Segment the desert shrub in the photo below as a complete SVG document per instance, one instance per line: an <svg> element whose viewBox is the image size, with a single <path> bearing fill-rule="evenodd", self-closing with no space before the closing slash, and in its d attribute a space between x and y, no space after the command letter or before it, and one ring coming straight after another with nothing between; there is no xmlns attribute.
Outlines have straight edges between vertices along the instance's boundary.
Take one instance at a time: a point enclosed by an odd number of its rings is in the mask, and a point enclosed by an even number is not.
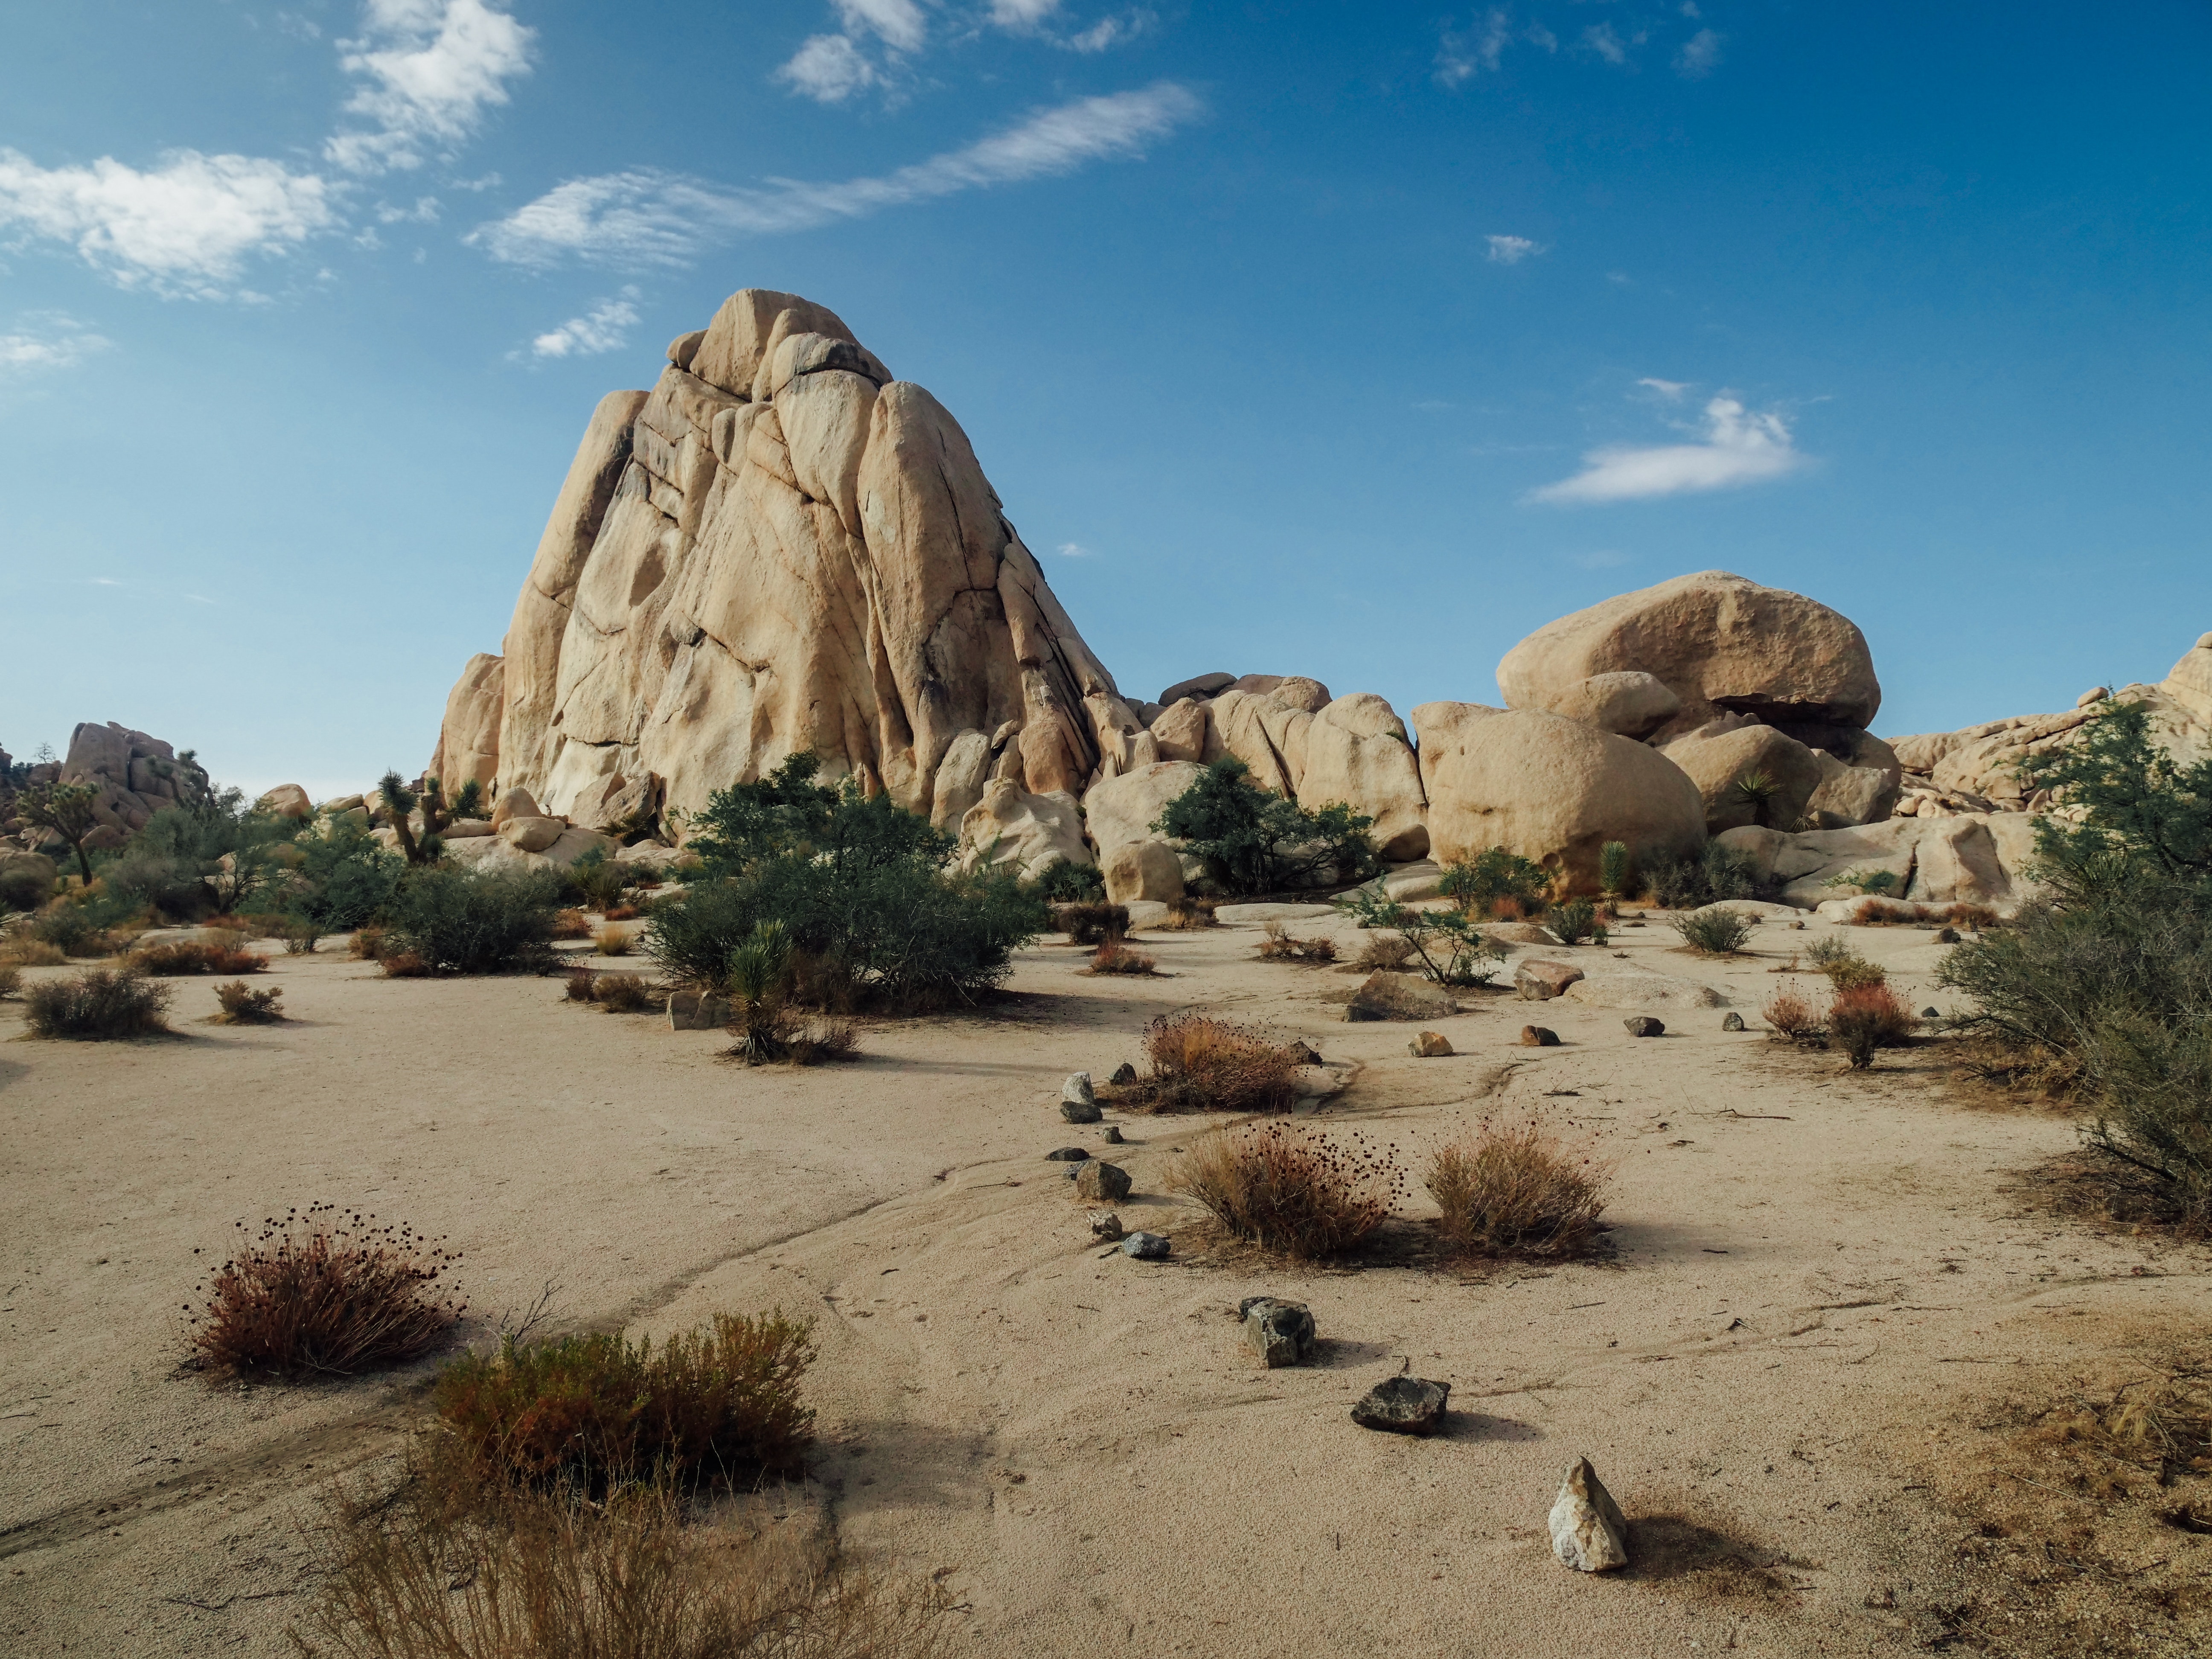
<svg viewBox="0 0 2212 1659"><path fill-rule="evenodd" d="M1149 975L1157 974L1157 959L1150 955L1131 949L1118 939L1108 939L1099 945L1091 959L1089 972L1103 975Z"/></svg>
<svg viewBox="0 0 2212 1659"><path fill-rule="evenodd" d="M1255 1030L1206 1016L1184 1014L1157 1018L1146 1029L1142 1042L1150 1073L1134 1086L1130 1103L1138 1110L1194 1110L1234 1112L1272 1112L1287 1110L1294 1097L1295 1061L1283 1047Z"/></svg>
<svg viewBox="0 0 2212 1659"><path fill-rule="evenodd" d="M289 866L302 860L289 846L297 826L247 802L240 790L225 788L157 811L103 872L103 884L130 896L130 902L186 918L235 913L252 900L272 896L285 882Z"/></svg>
<svg viewBox="0 0 2212 1659"><path fill-rule="evenodd" d="M1194 931L1219 926L1215 912L1219 902L1212 897L1186 894L1182 897L1166 902L1166 915L1158 926L1160 929L1176 931Z"/></svg>
<svg viewBox="0 0 2212 1659"><path fill-rule="evenodd" d="M634 974L611 974L599 976L589 988L589 998L608 1012L624 1013L651 1011L661 1006L661 1000L642 976Z"/></svg>
<svg viewBox="0 0 2212 1659"><path fill-rule="evenodd" d="M665 1480L627 1489L599 1504L580 1492L484 1487L438 1438L417 1449L395 1478L332 1496L334 1514L319 1528L319 1589L292 1641L306 1659L937 1659L948 1650L943 1626L946 1596L933 1586L878 1582L854 1571L839 1553L830 1528L750 1516L708 1526L689 1524L684 1495Z"/></svg>
<svg viewBox="0 0 2212 1659"><path fill-rule="evenodd" d="M0 999L10 998L17 994L21 988L21 973L19 968L11 964L0 964Z"/></svg>
<svg viewBox="0 0 2212 1659"><path fill-rule="evenodd" d="M1244 762L1227 755L1210 764L1205 775L1168 805L1151 828L1155 833L1178 842L1203 864L1209 877L1224 892L1247 895L1367 879L1381 866L1369 831L1373 820L1338 802L1312 809L1254 785Z"/></svg>
<svg viewBox="0 0 2212 1659"><path fill-rule="evenodd" d="M382 848L368 830L352 821L325 818L317 829L300 834L293 843L301 861L293 873L295 884L287 900L287 908L325 934L353 932L381 917L396 895L406 868L405 860Z"/></svg>
<svg viewBox="0 0 2212 1659"><path fill-rule="evenodd" d="M1884 981L1840 988L1832 1000L1826 1023L1832 1041L1844 1048L1855 1069L1869 1066L1876 1048L1901 1046L1909 1041L1918 1022Z"/></svg>
<svg viewBox="0 0 2212 1659"><path fill-rule="evenodd" d="M1601 844L1598 867L1601 895L1608 900L1617 900L1628 893L1631 876L1630 850L1626 843L1615 840Z"/></svg>
<svg viewBox="0 0 2212 1659"><path fill-rule="evenodd" d="M365 924L354 930L349 942L349 955L355 959L374 962L380 960L391 943L387 929L378 924Z"/></svg>
<svg viewBox="0 0 2212 1659"><path fill-rule="evenodd" d="M387 949L376 959L386 978L431 977L436 971L431 962L417 951Z"/></svg>
<svg viewBox="0 0 2212 1659"><path fill-rule="evenodd" d="M301 916L279 919L276 936L282 938L287 955L314 954L322 933L319 924Z"/></svg>
<svg viewBox="0 0 2212 1659"><path fill-rule="evenodd" d="M1080 902L1057 906L1053 914L1073 945L1094 945L1125 935L1129 927L1129 914L1125 905L1107 903L1102 900Z"/></svg>
<svg viewBox="0 0 2212 1659"><path fill-rule="evenodd" d="M562 969L565 1000L588 1004L593 1001L593 988L597 976L589 966L574 965Z"/></svg>
<svg viewBox="0 0 2212 1659"><path fill-rule="evenodd" d="M1900 885L1900 878L1895 871L1853 868L1830 878L1821 884L1824 889L1850 889L1856 892L1875 896L1884 896L1895 892Z"/></svg>
<svg viewBox="0 0 2212 1659"><path fill-rule="evenodd" d="M57 899L21 926L19 931L28 938L55 947L69 957L106 955L110 943L105 927L88 908L70 899Z"/></svg>
<svg viewBox="0 0 2212 1659"><path fill-rule="evenodd" d="M1750 938L1758 925L1758 917L1753 913L1721 908L1707 908L1671 917L1671 925L1690 949L1705 955L1724 956L1737 954Z"/></svg>
<svg viewBox="0 0 2212 1659"><path fill-rule="evenodd" d="M619 905L629 884L630 872L621 864L609 858L604 847L594 847L580 858L568 872L568 884L570 892L583 901L586 908L605 913Z"/></svg>
<svg viewBox="0 0 2212 1659"><path fill-rule="evenodd" d="M21 967L59 965L68 960L66 954L58 947L20 931L9 936L0 946L0 960Z"/></svg>
<svg viewBox="0 0 2212 1659"><path fill-rule="evenodd" d="M269 958L245 950L234 943L173 940L138 947L125 959L127 969L151 976L166 977L223 974L233 975L265 971Z"/></svg>
<svg viewBox="0 0 2212 1659"><path fill-rule="evenodd" d="M1355 1249L1390 1215L1405 1190L1405 1177L1389 1148L1376 1148L1356 1130L1341 1138L1278 1122L1212 1132L1203 1137L1175 1164L1169 1188L1199 1202L1234 1237L1297 1260L1324 1259Z"/></svg>
<svg viewBox="0 0 2212 1659"><path fill-rule="evenodd" d="M1814 940L1807 949L1806 955L1812 968L1827 978L1834 989L1840 991L1859 987L1886 983L1886 971L1863 958L1848 941L1832 935Z"/></svg>
<svg viewBox="0 0 2212 1659"><path fill-rule="evenodd" d="M1492 920L1510 907L1514 918L1539 916L1547 908L1553 873L1541 865L1493 846L1472 858L1447 865L1439 889L1466 915L1480 921Z"/></svg>
<svg viewBox="0 0 2212 1659"><path fill-rule="evenodd" d="M656 902L647 920L647 950L672 976L684 983L724 990L732 955L762 922L777 921L791 940L797 978L808 1000L840 1007L864 999L908 1009L972 1000L1006 977L1013 951L1045 931L1051 913L1007 871L951 869L956 841L884 796L863 797L852 784L836 791L812 783L816 758L799 755L768 780L717 792L695 824L690 848L699 850L709 874L680 896Z"/></svg>
<svg viewBox="0 0 2212 1659"><path fill-rule="evenodd" d="M636 941L634 931L627 927L612 924L600 927L592 936L597 954L608 957L621 957L629 954Z"/></svg>
<svg viewBox="0 0 2212 1659"><path fill-rule="evenodd" d="M587 917L580 908L565 908L556 912L550 937L556 940L578 940L592 938L593 931Z"/></svg>
<svg viewBox="0 0 2212 1659"><path fill-rule="evenodd" d="M1401 934L1390 932L1370 933L1363 941L1361 949L1352 965L1365 971L1401 971L1415 959L1416 952L1411 941Z"/></svg>
<svg viewBox="0 0 2212 1659"><path fill-rule="evenodd" d="M165 1012L171 996L170 989L134 973L93 968L72 977L42 981L27 988L23 996L31 1032L40 1037L81 1040L111 1040L167 1033Z"/></svg>
<svg viewBox="0 0 2212 1659"><path fill-rule="evenodd" d="M287 1018L281 1007L282 988L275 987L256 989L241 980L215 987L215 994L221 1009L216 1018L221 1024L258 1024L282 1023Z"/></svg>
<svg viewBox="0 0 2212 1659"><path fill-rule="evenodd" d="M550 938L558 890L558 879L544 872L470 872L441 868L410 871L389 905L389 939L400 952L418 957L432 973L476 974L542 970L552 965Z"/></svg>
<svg viewBox="0 0 2212 1659"><path fill-rule="evenodd" d="M1668 909L1692 909L1723 901L1758 898L1759 885L1752 860L1717 842L1711 842L1698 854L1678 857L1647 869L1646 880L1652 902Z"/></svg>
<svg viewBox="0 0 2212 1659"><path fill-rule="evenodd" d="M1535 1121L1500 1127L1486 1120L1473 1138L1448 1144L1433 1153L1425 1178L1427 1190L1441 1209L1440 1231L1455 1247L1471 1255L1556 1257L1587 1254L1603 1231L1599 1224L1606 1205L1604 1189L1612 1171L1586 1150L1577 1152Z"/></svg>
<svg viewBox="0 0 2212 1659"><path fill-rule="evenodd" d="M1601 945L1605 944L1608 937L1607 928L1597 919L1596 907L1588 899L1576 898L1550 907L1547 920L1550 928L1564 945L1575 945L1587 941Z"/></svg>
<svg viewBox="0 0 2212 1659"><path fill-rule="evenodd" d="M0 911L34 911L52 896L52 885L28 865L20 865L0 871Z"/></svg>
<svg viewBox="0 0 2212 1659"><path fill-rule="evenodd" d="M1777 1036L1791 1041L1801 1041L1819 1032L1819 1024L1810 1002L1792 987L1776 990L1762 1010L1762 1016Z"/></svg>
<svg viewBox="0 0 2212 1659"><path fill-rule="evenodd" d="M418 1358L444 1341L465 1310L449 1298L437 1300L437 1282L460 1257L404 1225L379 1223L374 1215L344 1214L327 1203L262 1222L258 1234L241 1220L233 1254L198 1290L197 1305L190 1306L191 1345L210 1364L228 1370L282 1376L349 1375Z"/></svg>
<svg viewBox="0 0 2212 1659"><path fill-rule="evenodd" d="M1493 978L1506 954L1504 948L1480 932L1475 917L1457 910L1424 910L1389 899L1378 884L1360 887L1336 902L1363 929L1388 931L1404 941L1421 963L1425 975L1440 984L1459 987L1486 985Z"/></svg>
<svg viewBox="0 0 2212 1659"><path fill-rule="evenodd" d="M1292 938L1280 921L1272 921L1267 923L1262 940L1257 947L1257 954L1264 960L1318 963L1334 962L1337 952L1334 940L1325 936L1304 939Z"/></svg>
<svg viewBox="0 0 2212 1659"><path fill-rule="evenodd" d="M813 1411L800 1402L798 1385L815 1357L810 1322L776 1312L757 1316L718 1315L709 1326L670 1337L661 1346L616 1334L574 1335L539 1341L506 1340L496 1354L465 1356L443 1370L434 1393L438 1413L467 1459L498 1476L525 1483L568 1482L596 1494L621 1483L659 1475L682 1486L748 1486L761 1474L796 1475L812 1438Z"/></svg>
<svg viewBox="0 0 2212 1659"><path fill-rule="evenodd" d="M1037 877L1024 884L1026 890L1046 903L1056 905L1105 900L1106 891L1103 871L1095 864L1077 864L1062 860L1049 866Z"/></svg>
<svg viewBox="0 0 2212 1659"><path fill-rule="evenodd" d="M609 922L617 922L635 920L645 913L639 905L624 902L611 907L602 914L604 920Z"/></svg>

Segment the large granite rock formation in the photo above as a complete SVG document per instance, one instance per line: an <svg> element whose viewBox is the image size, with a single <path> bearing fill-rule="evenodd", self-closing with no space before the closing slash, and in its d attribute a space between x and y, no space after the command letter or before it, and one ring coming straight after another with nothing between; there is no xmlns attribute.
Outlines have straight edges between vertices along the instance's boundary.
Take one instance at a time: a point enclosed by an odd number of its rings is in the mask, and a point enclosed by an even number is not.
<svg viewBox="0 0 2212 1659"><path fill-rule="evenodd" d="M1010 522L957 422L926 390L893 377L832 312L793 295L745 289L726 301L708 329L678 339L652 392L612 393L594 411L524 584L499 670L474 659L450 701L438 769L456 783L492 764L501 785L527 787L546 811L588 825L635 822L641 799L695 811L714 789L763 774L794 750L819 753L830 775L852 775L933 817L941 771L954 759L964 811L981 799L977 744L988 773L1032 793L1081 793L1101 767L1098 722L1123 713L1113 679L1082 641ZM496 742L486 746L483 704L497 697Z"/></svg>
<svg viewBox="0 0 2212 1659"><path fill-rule="evenodd" d="M75 726L65 759L29 767L27 783L56 782L91 785L98 791L92 807L99 825L87 845L94 848L119 846L163 807L204 801L212 792L209 775L188 750L180 755L169 743L114 722L84 722ZM60 837L29 827L0 811L1 826L36 848L61 846Z"/></svg>

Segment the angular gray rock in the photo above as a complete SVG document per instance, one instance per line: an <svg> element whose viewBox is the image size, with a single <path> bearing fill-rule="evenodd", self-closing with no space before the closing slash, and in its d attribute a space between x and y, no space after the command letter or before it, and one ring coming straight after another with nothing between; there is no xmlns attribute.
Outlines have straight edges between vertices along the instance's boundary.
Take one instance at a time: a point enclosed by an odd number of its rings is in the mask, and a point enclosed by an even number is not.
<svg viewBox="0 0 2212 1659"><path fill-rule="evenodd" d="M1580 1572L1599 1572L1627 1565L1627 1522L1587 1458L1579 1458L1567 1471L1547 1520L1555 1553L1561 1563Z"/></svg>
<svg viewBox="0 0 2212 1659"><path fill-rule="evenodd" d="M1085 1148L1071 1146L1057 1149L1045 1155L1047 1161L1074 1164L1087 1161L1091 1155Z"/></svg>
<svg viewBox="0 0 2212 1659"><path fill-rule="evenodd" d="M1352 1419L1361 1426L1389 1432L1425 1435L1435 1430L1443 1416L1451 1385L1401 1374L1376 1384L1352 1408Z"/></svg>
<svg viewBox="0 0 2212 1659"><path fill-rule="evenodd" d="M1350 1021L1425 1020L1449 1017L1459 1011L1447 989L1419 975L1383 970L1373 972L1360 986L1347 1007L1346 1018Z"/></svg>
<svg viewBox="0 0 2212 1659"><path fill-rule="evenodd" d="M1624 1025L1632 1037L1656 1037L1664 1035L1666 1028L1662 1021L1655 1017L1646 1015L1631 1016L1624 1021Z"/></svg>
<svg viewBox="0 0 2212 1659"><path fill-rule="evenodd" d="M672 1030L718 1030L726 1025L732 1015L728 999L710 992L679 990L671 993L666 1008Z"/></svg>
<svg viewBox="0 0 2212 1659"><path fill-rule="evenodd" d="M1137 1231L1129 1234L1121 1240L1121 1253L1133 1259L1148 1261L1162 1261L1169 1258L1170 1248L1170 1241L1166 1237L1146 1231Z"/></svg>
<svg viewBox="0 0 2212 1659"><path fill-rule="evenodd" d="M1085 1161L1079 1165L1074 1176L1076 1190L1079 1196L1095 1202L1117 1202L1127 1198L1133 1188L1132 1179L1124 1169L1112 1164L1096 1159Z"/></svg>
<svg viewBox="0 0 2212 1659"><path fill-rule="evenodd" d="M1071 1123L1087 1124L1101 1121L1103 1113L1096 1099L1090 1073L1078 1073L1070 1075L1064 1084L1060 1101L1060 1109L1064 1119Z"/></svg>
<svg viewBox="0 0 2212 1659"><path fill-rule="evenodd" d="M1316 1326L1309 1307L1303 1303L1267 1297L1245 1297L1238 1305L1245 1342L1269 1369L1306 1363L1312 1356L1316 1340Z"/></svg>
<svg viewBox="0 0 2212 1659"><path fill-rule="evenodd" d="M1741 1012L1731 1012L1725 1016L1722 1024L1722 1030L1726 1032L1741 1032L1746 1030L1746 1024Z"/></svg>

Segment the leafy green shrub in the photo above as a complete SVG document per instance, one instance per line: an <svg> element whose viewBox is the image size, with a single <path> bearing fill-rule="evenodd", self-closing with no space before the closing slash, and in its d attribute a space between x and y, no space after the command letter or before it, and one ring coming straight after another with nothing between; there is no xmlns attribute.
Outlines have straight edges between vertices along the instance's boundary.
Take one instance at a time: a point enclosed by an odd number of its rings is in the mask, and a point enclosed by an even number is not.
<svg viewBox="0 0 2212 1659"><path fill-rule="evenodd" d="M1424 1183L1440 1209L1439 1229L1450 1243L1468 1254L1482 1256L1521 1255L1543 1259L1588 1255L1600 1239L1609 1167L1598 1163L1589 1151L1571 1149L1536 1121L1501 1128L1486 1120L1473 1138L1447 1144L1434 1153Z"/></svg>
<svg viewBox="0 0 2212 1659"><path fill-rule="evenodd" d="M1849 941L1833 935L1816 939L1807 948L1806 955L1811 966L1828 979L1832 988L1839 991L1886 982L1886 971L1861 957Z"/></svg>
<svg viewBox="0 0 2212 1659"><path fill-rule="evenodd" d="M1226 892L1245 895L1365 880L1381 867L1369 830L1373 820L1338 802L1313 810L1255 786L1244 763L1230 755L1211 763L1204 775L1169 805L1151 828L1156 833L1182 842L1187 851L1203 863L1211 879Z"/></svg>
<svg viewBox="0 0 2212 1659"><path fill-rule="evenodd" d="M1054 917L1065 931L1071 943L1081 945L1094 945L1126 935L1131 921L1126 905L1107 903L1102 900L1076 902L1055 906Z"/></svg>
<svg viewBox="0 0 2212 1659"><path fill-rule="evenodd" d="M1103 901L1107 894L1103 871L1097 865L1061 860L1051 864L1038 876L1026 884L1027 890L1047 903L1054 905Z"/></svg>
<svg viewBox="0 0 2212 1659"><path fill-rule="evenodd" d="M1351 914L1363 929L1385 929L1399 936L1420 961L1425 976L1442 985L1461 987L1488 985L1507 953L1503 946L1480 932L1476 918L1461 911L1425 910L1389 899L1378 884L1361 887L1338 900L1339 906Z"/></svg>
<svg viewBox="0 0 2212 1659"><path fill-rule="evenodd" d="M283 1023L287 1019L281 1008L282 988L254 988L241 980L215 987L215 992L219 1006L218 1022L227 1024L261 1024Z"/></svg>
<svg viewBox="0 0 2212 1659"><path fill-rule="evenodd" d="M1596 907L1588 899L1576 898L1551 907L1547 917L1548 926L1563 945L1572 945L1587 941L1602 945L1607 941L1608 931L1597 919Z"/></svg>
<svg viewBox="0 0 2212 1659"><path fill-rule="evenodd" d="M1670 924L1692 950L1710 956L1730 956L1740 951L1759 924L1755 914L1723 908L1705 908L1673 917Z"/></svg>
<svg viewBox="0 0 2212 1659"><path fill-rule="evenodd" d="M441 868L410 871L388 905L388 948L419 958L425 970L443 975L544 971L554 963L550 941L560 886L557 878L541 872L463 872Z"/></svg>
<svg viewBox="0 0 2212 1659"><path fill-rule="evenodd" d="M301 860L287 908L322 933L350 933L380 918L393 900L406 869L404 860L384 848L368 830L353 821L323 819L319 830L302 834L295 843Z"/></svg>
<svg viewBox="0 0 2212 1659"><path fill-rule="evenodd" d="M1708 842L1698 854L1684 856L1663 862L1645 872L1651 902L1668 909L1694 909L1716 902L1759 897L1759 885L1752 860L1717 842Z"/></svg>
<svg viewBox="0 0 2212 1659"><path fill-rule="evenodd" d="M1901 883L1897 872L1880 869L1852 868L1829 878L1821 884L1824 889L1848 888L1856 892L1875 896L1884 896L1894 892Z"/></svg>
<svg viewBox="0 0 2212 1659"><path fill-rule="evenodd" d="M1540 916L1547 908L1553 873L1540 864L1493 846L1468 860L1449 864L1438 885L1445 896L1453 900L1462 914L1480 922L1498 917L1502 908L1511 908L1515 918Z"/></svg>
<svg viewBox="0 0 2212 1659"><path fill-rule="evenodd" d="M170 988L133 974L94 968L73 977L46 981L28 987L23 994L30 1030L39 1037L99 1041L164 1034L168 1029L164 1014L171 996Z"/></svg>
<svg viewBox="0 0 2212 1659"><path fill-rule="evenodd" d="M58 949L67 957L106 955L110 943L104 927L89 908L69 898L55 900L20 927L21 934Z"/></svg>
<svg viewBox="0 0 2212 1659"><path fill-rule="evenodd" d="M604 913L619 906L631 879L631 872L624 865L610 860L604 847L592 847L570 868L568 879L571 895L582 900L587 908Z"/></svg>
<svg viewBox="0 0 2212 1659"><path fill-rule="evenodd" d="M522 1483L570 1482L593 1494L658 1474L685 1486L713 1484L745 1489L761 1474L797 1475L812 1437L813 1411L799 1402L799 1384L815 1357L810 1322L787 1318L780 1310L761 1316L718 1315L708 1327L670 1337L661 1346L617 1334L573 1335L542 1341L506 1341L495 1356L468 1356L446 1368L434 1394L439 1414L466 1455L495 1474Z"/></svg>

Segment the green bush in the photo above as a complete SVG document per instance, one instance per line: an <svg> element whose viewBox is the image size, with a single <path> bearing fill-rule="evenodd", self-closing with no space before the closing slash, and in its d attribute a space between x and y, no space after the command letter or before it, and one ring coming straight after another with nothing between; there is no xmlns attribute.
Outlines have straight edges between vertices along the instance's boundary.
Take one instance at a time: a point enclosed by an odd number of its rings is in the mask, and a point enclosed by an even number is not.
<svg viewBox="0 0 2212 1659"><path fill-rule="evenodd" d="M469 872L448 869L419 868L408 873L387 907L389 936L395 951L419 957L425 971L446 975L544 971L554 963L551 939L562 884L550 872Z"/></svg>
<svg viewBox="0 0 2212 1659"><path fill-rule="evenodd" d="M1682 856L1662 863L1645 872L1651 900L1664 909L1694 909L1719 902L1759 898L1759 885L1752 860L1715 842L1708 843L1699 854Z"/></svg>
<svg viewBox="0 0 2212 1659"><path fill-rule="evenodd" d="M26 987L22 995L32 1034L40 1037L99 1041L163 1034L168 1030L164 1015L172 994L169 988L133 974L95 969L70 978L48 980Z"/></svg>
<svg viewBox="0 0 2212 1659"><path fill-rule="evenodd" d="M1456 903L1462 913L1481 922L1493 919L1501 901L1511 900L1520 916L1532 918L1542 915L1547 907L1552 872L1537 862L1514 855L1502 848L1493 847L1477 854L1474 859L1449 864L1440 883L1440 890Z"/></svg>
<svg viewBox="0 0 2212 1659"><path fill-rule="evenodd" d="M349 933L380 917L394 897L407 867L404 860L383 848L368 830L354 822L327 818L319 831L303 835L295 844L301 857L296 889L288 902L290 912L321 933Z"/></svg>
<svg viewBox="0 0 2212 1659"><path fill-rule="evenodd" d="M1734 955L1740 951L1758 925L1758 917L1752 913L1721 908L1707 908L1674 917L1670 924L1690 948L1702 954L1716 956Z"/></svg>
<svg viewBox="0 0 2212 1659"><path fill-rule="evenodd" d="M1106 891L1103 872L1096 864L1077 864L1063 860L1049 865L1043 872L1026 884L1026 890L1048 904L1104 901Z"/></svg>
<svg viewBox="0 0 2212 1659"><path fill-rule="evenodd" d="M1369 831L1373 821L1339 802L1312 810L1253 785L1244 762L1225 756L1208 767L1206 775L1169 805L1151 828L1156 833L1182 842L1187 851L1203 863L1211 879L1224 891L1242 895L1331 885L1368 879L1382 868Z"/></svg>
<svg viewBox="0 0 2212 1659"><path fill-rule="evenodd" d="M1420 961L1425 976L1443 985L1466 987L1486 985L1492 980L1506 954L1503 946L1478 931L1479 923L1471 916L1456 911L1420 909L1388 898L1378 884L1357 889L1337 902L1364 929L1387 929L1400 937Z"/></svg>
<svg viewBox="0 0 2212 1659"><path fill-rule="evenodd" d="M71 897L54 901L21 927L29 937L58 948L69 956L103 953L106 945L106 921L96 915L93 908Z"/></svg>
<svg viewBox="0 0 2212 1659"><path fill-rule="evenodd" d="M1576 898L1551 908L1547 919L1551 930L1564 945L1573 945L1587 941L1602 945L1608 940L1607 928L1598 921L1595 906L1588 899Z"/></svg>

